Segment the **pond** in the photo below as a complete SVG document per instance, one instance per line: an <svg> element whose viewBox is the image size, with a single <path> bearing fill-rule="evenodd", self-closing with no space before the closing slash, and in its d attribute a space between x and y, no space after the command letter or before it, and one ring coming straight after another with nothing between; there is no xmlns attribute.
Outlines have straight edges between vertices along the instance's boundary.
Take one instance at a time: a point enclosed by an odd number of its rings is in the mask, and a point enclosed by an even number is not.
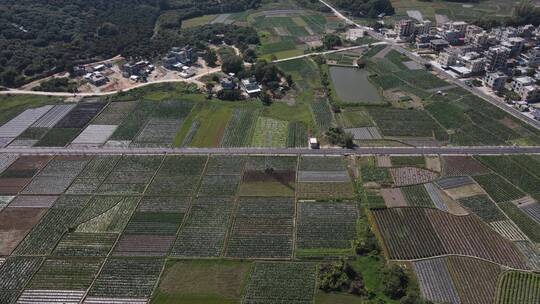
<svg viewBox="0 0 540 304"><path fill-rule="evenodd" d="M383 101L376 87L370 83L368 79L369 73L367 70L363 69L333 66L329 67L330 76L338 97L344 102L349 103L379 103Z"/></svg>

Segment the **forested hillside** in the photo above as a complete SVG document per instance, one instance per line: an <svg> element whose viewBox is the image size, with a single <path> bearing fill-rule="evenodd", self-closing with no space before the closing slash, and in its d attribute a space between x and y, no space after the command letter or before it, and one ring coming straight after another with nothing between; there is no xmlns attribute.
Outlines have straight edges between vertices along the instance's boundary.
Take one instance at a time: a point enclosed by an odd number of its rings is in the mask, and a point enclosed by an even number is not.
<svg viewBox="0 0 540 304"><path fill-rule="evenodd" d="M390 1L391 0L331 0L338 8L345 10L349 12L354 16L363 17L369 17L373 18L378 16L379 14L383 13L387 15L391 15L394 14L394 9Z"/></svg>
<svg viewBox="0 0 540 304"><path fill-rule="evenodd" d="M257 6L260 0L94 0L57 0L53 1L31 0L0 0L0 84L12 87L52 73L68 69L77 63L88 62L112 57L118 54L129 56L146 55L154 53L165 47L178 40L186 39L194 33L182 34L178 30L183 19L205 14L225 12L240 11ZM160 35L154 35L157 21L160 27L167 27L176 31L160 31ZM174 37L167 36L174 33Z"/></svg>

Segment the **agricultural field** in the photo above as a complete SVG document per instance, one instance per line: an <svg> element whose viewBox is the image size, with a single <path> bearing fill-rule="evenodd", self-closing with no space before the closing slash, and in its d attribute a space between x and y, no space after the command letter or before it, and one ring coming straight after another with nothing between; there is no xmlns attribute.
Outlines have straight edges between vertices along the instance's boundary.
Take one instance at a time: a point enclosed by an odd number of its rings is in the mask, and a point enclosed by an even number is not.
<svg viewBox="0 0 540 304"><path fill-rule="evenodd" d="M426 170L427 164L425 157L389 157L381 163L376 157L348 158L333 156L136 155L103 156L7 157L0 179L22 179L21 186L1 194L0 227L0 291L2 302L31 301L39 303L51 298L67 302L98 303L123 300L132 303L270 303L275 302L320 303L361 302L364 298L344 293L329 293L315 290L319 263L346 258L355 270L363 274L365 284L379 299L386 299L381 293L380 271L386 260L407 260L416 274L420 293L429 299L458 303L480 303L496 297L501 265L527 271L538 268L540 260L533 243L537 240L536 202L523 191L518 199L494 201L484 193L452 200L444 194L473 185L482 191L476 179L498 173L487 173L440 178L435 171ZM435 181L398 187L392 181L392 170L401 168L423 170L436 174ZM369 222L384 255L357 256L357 246L364 237ZM36 183L46 177L59 180L69 177L70 185L59 187L55 181ZM449 257L429 259L438 255L453 255ZM458 257L454 255L464 255L480 259ZM434 272L446 275L434 278Z"/></svg>
<svg viewBox="0 0 540 304"><path fill-rule="evenodd" d="M522 303L527 304L538 303L540 300L540 275L532 273L526 273L514 271L511 271L504 273L500 279L499 284L496 303L499 304Z"/></svg>

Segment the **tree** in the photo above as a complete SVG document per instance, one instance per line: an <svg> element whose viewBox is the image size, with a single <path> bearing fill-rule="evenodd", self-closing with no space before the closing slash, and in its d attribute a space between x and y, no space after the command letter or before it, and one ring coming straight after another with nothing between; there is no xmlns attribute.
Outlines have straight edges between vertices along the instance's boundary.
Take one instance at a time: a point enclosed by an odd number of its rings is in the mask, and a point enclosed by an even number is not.
<svg viewBox="0 0 540 304"><path fill-rule="evenodd" d="M349 132L345 132L343 136L343 144L346 148L350 149L354 148L355 144L354 143L354 136L353 134Z"/></svg>
<svg viewBox="0 0 540 304"><path fill-rule="evenodd" d="M13 87L16 85L18 73L13 69L7 69L1 74L1 78L3 85L5 85L7 87Z"/></svg>
<svg viewBox="0 0 540 304"><path fill-rule="evenodd" d="M383 290L385 294L393 299L399 299L405 295L407 290L408 282L408 278L406 274L403 269L399 266L395 264L391 264L391 265L384 268L382 274Z"/></svg>
<svg viewBox="0 0 540 304"><path fill-rule="evenodd" d="M294 85L294 81L292 75L288 74L285 77L286 81L288 86L291 87Z"/></svg>
<svg viewBox="0 0 540 304"><path fill-rule="evenodd" d="M118 27L114 24L109 22L105 22L98 28L97 32L98 36L103 37L107 37L114 36L118 35L119 31Z"/></svg>
<svg viewBox="0 0 540 304"><path fill-rule="evenodd" d="M216 52L212 49L207 49L206 52L203 57L208 66L212 67L216 67L217 65L216 63L218 59Z"/></svg>
<svg viewBox="0 0 540 304"><path fill-rule="evenodd" d="M250 63L254 63L255 62L257 58L257 54L256 54L255 50L251 49L252 48L247 48L243 53L244 62L245 61Z"/></svg>
<svg viewBox="0 0 540 304"><path fill-rule="evenodd" d="M236 74L243 70L244 68L244 63L242 58L236 55L230 55L225 57L222 61L222 71L227 74L232 73Z"/></svg>
<svg viewBox="0 0 540 304"><path fill-rule="evenodd" d="M222 89L224 90L220 90L217 94L217 97L222 100L234 101L243 99L242 98L242 95L240 91L241 90L234 89L236 90L232 90Z"/></svg>
<svg viewBox="0 0 540 304"><path fill-rule="evenodd" d="M259 98L264 105L268 106L272 104L272 99L270 95L265 91L267 90L263 90L260 95Z"/></svg>
<svg viewBox="0 0 540 304"><path fill-rule="evenodd" d="M323 38L323 44L326 49L331 49L335 47L343 45L340 37L334 34L326 34Z"/></svg>
<svg viewBox="0 0 540 304"><path fill-rule="evenodd" d="M205 86L207 93L207 99L211 99L212 97L212 95L213 89L215 85L213 83L209 82L205 84Z"/></svg>

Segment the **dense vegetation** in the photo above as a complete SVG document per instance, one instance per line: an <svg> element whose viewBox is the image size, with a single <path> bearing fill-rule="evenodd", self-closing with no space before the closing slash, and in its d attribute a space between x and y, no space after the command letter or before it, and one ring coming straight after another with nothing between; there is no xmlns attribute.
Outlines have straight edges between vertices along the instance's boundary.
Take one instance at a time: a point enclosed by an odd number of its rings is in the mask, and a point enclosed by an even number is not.
<svg viewBox="0 0 540 304"><path fill-rule="evenodd" d="M129 56L154 55L175 42L184 41L195 34L179 31L182 20L205 14L239 11L258 6L259 0L204 0L200 1L186 0L97 0L93 1L75 0L42 1L34 0L3 0L0 7L0 85L16 86L40 77L71 68L75 64L113 57L118 54ZM213 30L208 29L198 32L204 36L209 34ZM247 36L241 30L239 36Z"/></svg>
<svg viewBox="0 0 540 304"><path fill-rule="evenodd" d="M354 16L363 17L369 17L374 18L383 13L387 15L393 15L395 12L393 6L389 0L333 0L332 2L336 4L337 7L348 11Z"/></svg>
<svg viewBox="0 0 540 304"><path fill-rule="evenodd" d="M484 17L479 19L474 22L475 24L484 28L492 28L498 26L506 25L511 26L518 26L523 25L532 24L536 26L540 25L540 8L535 5L532 1L528 0L523 0L516 5L513 11L513 15L509 17L503 19L494 17Z"/></svg>

